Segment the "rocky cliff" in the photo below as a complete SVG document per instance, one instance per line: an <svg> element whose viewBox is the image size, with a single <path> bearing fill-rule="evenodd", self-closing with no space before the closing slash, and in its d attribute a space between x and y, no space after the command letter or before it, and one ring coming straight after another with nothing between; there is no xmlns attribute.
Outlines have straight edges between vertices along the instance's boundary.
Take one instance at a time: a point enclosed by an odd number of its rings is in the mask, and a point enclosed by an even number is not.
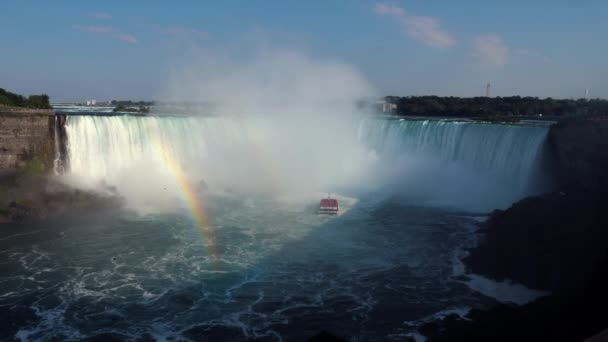
<svg viewBox="0 0 608 342"><path fill-rule="evenodd" d="M561 189L582 189L590 193L598 194L608 190L608 118L591 118L586 120L578 119L565 120L551 127L548 138L557 162L557 175L561 182Z"/></svg>
<svg viewBox="0 0 608 342"><path fill-rule="evenodd" d="M53 164L54 146L54 132L55 118L52 112L4 112L0 113L0 173L5 173L26 168L33 168L39 171L47 170L51 168Z"/></svg>
<svg viewBox="0 0 608 342"><path fill-rule="evenodd" d="M55 116L53 111L33 110L21 110L9 112L0 112L0 223L15 222L44 219L52 215L59 215L75 211L92 210L121 207L123 200L112 187L101 186L95 191L84 191L63 183L60 177L55 177L52 172L54 166L56 151L60 156L59 171L68 166L66 149L67 139L64 127L66 119L64 115Z"/></svg>
<svg viewBox="0 0 608 342"><path fill-rule="evenodd" d="M521 200L505 211L495 211L480 230L481 241L465 261L471 272L479 273L498 280L509 279L534 288L549 290L553 294L521 307L502 305L487 311L472 311L468 321L453 317L424 326L421 330L432 341L464 340L469 341L580 341L590 337L608 327L607 315L600 314L608 304L608 203L605 196L608 191L608 120L587 118L563 121L551 127L548 140L559 185L554 192Z"/></svg>
<svg viewBox="0 0 608 342"><path fill-rule="evenodd" d="M521 200L505 211L495 211L481 229L483 243L471 251L468 261L473 272L485 274L498 279L513 279L532 287L555 291L578 286L586 280L594 264L606 254L608 243L608 201L604 198L608 191L608 120L594 119L580 119L561 122L551 127L548 142L555 161L553 167L560 185L554 192Z"/></svg>

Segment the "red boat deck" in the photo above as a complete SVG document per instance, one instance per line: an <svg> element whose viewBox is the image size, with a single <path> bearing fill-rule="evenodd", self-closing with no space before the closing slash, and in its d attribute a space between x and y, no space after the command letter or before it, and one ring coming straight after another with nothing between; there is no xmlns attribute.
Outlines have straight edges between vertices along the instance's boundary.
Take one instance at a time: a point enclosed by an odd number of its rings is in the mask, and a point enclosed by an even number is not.
<svg viewBox="0 0 608 342"><path fill-rule="evenodd" d="M325 199L321 199L320 203L319 212L322 214L337 214L339 210L339 207L337 199L329 198L323 198Z"/></svg>

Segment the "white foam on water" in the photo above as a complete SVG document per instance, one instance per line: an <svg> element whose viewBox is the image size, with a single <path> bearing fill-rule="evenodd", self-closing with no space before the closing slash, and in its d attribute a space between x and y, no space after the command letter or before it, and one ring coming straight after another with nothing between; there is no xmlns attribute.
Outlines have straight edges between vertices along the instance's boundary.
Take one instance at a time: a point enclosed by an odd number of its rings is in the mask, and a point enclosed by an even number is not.
<svg viewBox="0 0 608 342"><path fill-rule="evenodd" d="M455 307L442 310L435 313L431 315L412 321L405 321L404 324L412 326L417 326L437 320L441 320L451 315L456 315L462 319L469 320L466 316L467 316L471 309L471 307L466 306L462 307Z"/></svg>
<svg viewBox="0 0 608 342"><path fill-rule="evenodd" d="M445 309L428 316L412 321L405 321L404 324L408 326L416 328L424 324L439 320L442 320L449 316L453 315L457 315L461 319L465 320L469 320L467 316L471 309L470 307L466 306L464 307L457 307ZM423 342L427 340L425 336L416 331L410 332L402 336L414 338L416 342Z"/></svg>
<svg viewBox="0 0 608 342"><path fill-rule="evenodd" d="M470 280L463 282L472 289L485 295L494 298L503 303L513 303L519 305L523 305L549 294L549 292L528 288L521 284L515 283L508 279L501 282L492 280L480 275L474 274L466 275Z"/></svg>
<svg viewBox="0 0 608 342"><path fill-rule="evenodd" d="M477 224L469 225L471 233L470 238L465 240L463 245L454 250L452 260L452 278L456 278L464 276L467 280L455 279L455 281L466 284L469 288L486 296L493 298L502 303L511 303L519 305L523 305L549 294L549 292L535 289L531 289L507 279L503 281L495 281L481 275L476 274L466 273L466 266L462 260L469 254L466 250L475 246L479 241L475 232L478 228ZM487 220L488 216L459 216L478 222L483 222Z"/></svg>
<svg viewBox="0 0 608 342"><path fill-rule="evenodd" d="M471 220L477 223L482 223L487 221L489 217L489 215L485 215L481 214L477 215L464 215L460 214L462 215L454 215L454 217L463 218L469 220Z"/></svg>
<svg viewBox="0 0 608 342"><path fill-rule="evenodd" d="M406 336L414 337L415 342L424 342L428 339L426 337L416 332L417 333L411 333Z"/></svg>

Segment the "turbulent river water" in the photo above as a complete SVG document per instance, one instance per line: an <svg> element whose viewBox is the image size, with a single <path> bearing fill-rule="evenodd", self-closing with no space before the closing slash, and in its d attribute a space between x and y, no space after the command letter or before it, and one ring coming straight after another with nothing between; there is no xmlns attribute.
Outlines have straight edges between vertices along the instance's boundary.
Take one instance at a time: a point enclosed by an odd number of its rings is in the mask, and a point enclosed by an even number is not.
<svg viewBox="0 0 608 342"><path fill-rule="evenodd" d="M0 235L0 309L4 318L1 340L131 340L135 341L304 340L324 330L359 340L402 340L417 336L417 325L445 313L463 313L474 307L485 307L497 301L488 291L477 292L459 260L465 248L475 243L476 215L497 207L504 207L540 187L537 177L547 128L542 126L485 124L457 121L364 118L353 123L340 137L348 143L303 138L291 133L268 138L274 128L264 122L219 118L88 116L69 116L67 126L71 182L92 185L101 180L118 188L132 205L122 211L76 214L43 222L3 226ZM336 217L317 215L318 199L330 190L340 202L342 214Z"/></svg>

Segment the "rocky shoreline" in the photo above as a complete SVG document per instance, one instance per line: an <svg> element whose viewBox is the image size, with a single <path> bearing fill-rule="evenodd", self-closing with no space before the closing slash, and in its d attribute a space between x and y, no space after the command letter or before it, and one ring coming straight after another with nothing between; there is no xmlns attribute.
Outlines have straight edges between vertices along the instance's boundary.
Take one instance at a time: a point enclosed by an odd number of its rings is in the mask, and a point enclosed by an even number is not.
<svg viewBox="0 0 608 342"><path fill-rule="evenodd" d="M437 341L584 341L608 328L608 316L603 313L608 304L608 203L605 196L608 189L608 121L596 119L581 119L561 122L551 127L548 142L550 151L553 155L557 191L523 199L506 210L493 212L479 230L480 242L463 261L470 272L482 275L498 281L508 279L536 289L548 291L552 294L522 306L502 304L488 310L472 310L464 319L455 315L421 326L419 330L430 342Z"/></svg>
<svg viewBox="0 0 608 342"><path fill-rule="evenodd" d="M97 190L84 190L73 187L66 183L59 177L43 174L16 173L11 175L5 175L0 180L0 223L11 223L45 219L56 216L67 214L74 211L110 209L123 207L124 200L112 187L101 185Z"/></svg>

